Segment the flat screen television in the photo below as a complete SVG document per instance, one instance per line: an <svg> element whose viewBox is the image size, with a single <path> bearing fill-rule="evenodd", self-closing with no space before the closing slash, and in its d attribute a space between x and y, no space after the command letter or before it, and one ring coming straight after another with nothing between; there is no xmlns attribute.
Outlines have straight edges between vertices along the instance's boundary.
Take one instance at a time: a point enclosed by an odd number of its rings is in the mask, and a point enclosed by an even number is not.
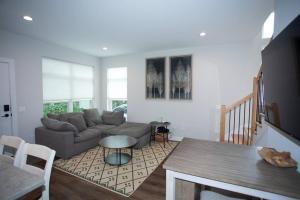
<svg viewBox="0 0 300 200"><path fill-rule="evenodd" d="M300 141L300 15L292 21L280 34L278 34L262 52L262 66L264 90L265 120Z"/></svg>

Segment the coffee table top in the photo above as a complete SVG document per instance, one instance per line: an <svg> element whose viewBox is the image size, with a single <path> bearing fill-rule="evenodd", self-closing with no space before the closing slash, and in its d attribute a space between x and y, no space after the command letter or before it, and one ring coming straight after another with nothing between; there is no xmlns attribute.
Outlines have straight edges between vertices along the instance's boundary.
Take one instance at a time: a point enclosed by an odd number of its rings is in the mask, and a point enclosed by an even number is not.
<svg viewBox="0 0 300 200"><path fill-rule="evenodd" d="M137 140L133 137L125 135L117 135L115 136L109 136L104 138L100 140L99 145L100 145L106 148L125 148L134 146L137 142Z"/></svg>

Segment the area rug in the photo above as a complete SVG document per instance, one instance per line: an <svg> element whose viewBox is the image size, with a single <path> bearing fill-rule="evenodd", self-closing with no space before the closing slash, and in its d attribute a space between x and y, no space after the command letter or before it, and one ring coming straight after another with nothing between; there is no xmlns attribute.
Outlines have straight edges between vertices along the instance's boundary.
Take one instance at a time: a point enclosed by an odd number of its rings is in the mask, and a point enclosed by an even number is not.
<svg viewBox="0 0 300 200"><path fill-rule="evenodd" d="M133 158L129 163L119 166L112 166L103 162L103 147L98 146L71 158L67 160L59 159L54 162L54 166L55 168L85 180L112 191L125 196L129 197L151 174L164 160L176 146L179 143L174 141L169 141L164 148L163 143L155 142L151 146L147 146L141 149L133 149ZM108 154L115 152L115 149L105 149L105 153ZM122 149L122 152L130 153L130 149Z"/></svg>

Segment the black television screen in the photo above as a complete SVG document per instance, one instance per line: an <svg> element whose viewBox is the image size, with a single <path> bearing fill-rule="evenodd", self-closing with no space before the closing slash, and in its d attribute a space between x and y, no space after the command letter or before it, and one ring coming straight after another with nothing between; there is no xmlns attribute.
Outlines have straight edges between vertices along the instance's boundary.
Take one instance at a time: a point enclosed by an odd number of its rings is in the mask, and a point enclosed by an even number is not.
<svg viewBox="0 0 300 200"><path fill-rule="evenodd" d="M297 139L300 140L300 15L295 19L276 37L271 42L262 52L262 67L264 87L265 120L274 125L278 128Z"/></svg>

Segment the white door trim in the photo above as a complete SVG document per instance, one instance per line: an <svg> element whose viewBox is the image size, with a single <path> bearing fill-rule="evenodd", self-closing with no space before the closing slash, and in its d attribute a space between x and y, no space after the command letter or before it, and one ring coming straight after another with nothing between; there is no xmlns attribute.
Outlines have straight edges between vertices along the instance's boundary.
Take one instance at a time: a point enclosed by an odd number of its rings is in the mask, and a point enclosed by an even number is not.
<svg viewBox="0 0 300 200"><path fill-rule="evenodd" d="M8 63L9 67L9 71L10 89L10 94L11 108L12 108L11 112L13 117L12 118L12 130L13 136L17 136L19 135L18 133L17 116L17 109L16 92L16 86L15 71L15 67L14 60L0 57L0 62Z"/></svg>

